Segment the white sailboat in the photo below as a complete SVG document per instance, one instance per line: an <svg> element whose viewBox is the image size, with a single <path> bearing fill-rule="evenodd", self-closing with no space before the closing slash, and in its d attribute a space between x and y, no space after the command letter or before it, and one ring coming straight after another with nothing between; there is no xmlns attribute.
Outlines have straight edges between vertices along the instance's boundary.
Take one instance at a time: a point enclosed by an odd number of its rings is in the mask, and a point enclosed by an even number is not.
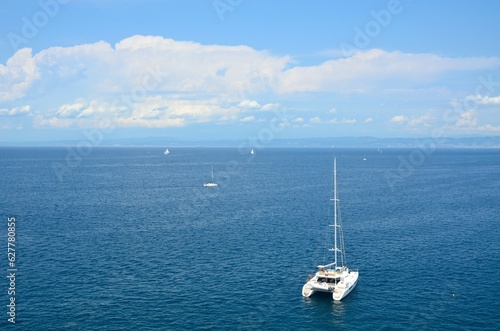
<svg viewBox="0 0 500 331"><path fill-rule="evenodd" d="M213 167L212 165L211 181L203 184L204 187L217 187L218 185L218 184L214 182L214 172Z"/></svg>
<svg viewBox="0 0 500 331"><path fill-rule="evenodd" d="M169 155L170 153L168 148L164 151L164 155Z"/></svg>
<svg viewBox="0 0 500 331"><path fill-rule="evenodd" d="M302 289L302 296L309 297L318 291L332 293L332 298L336 301L340 301L352 291L358 282L359 271L350 270L346 265L347 264L344 244L344 240L340 210L340 205L337 192L336 165L336 158L334 158L334 199L334 224L329 226L334 227L334 248L330 249L334 254L334 262L324 265L319 265L318 270L315 275L310 277Z"/></svg>
<svg viewBox="0 0 500 331"><path fill-rule="evenodd" d="M252 148L250 154L253 155L255 154L254 148L253 150Z"/></svg>

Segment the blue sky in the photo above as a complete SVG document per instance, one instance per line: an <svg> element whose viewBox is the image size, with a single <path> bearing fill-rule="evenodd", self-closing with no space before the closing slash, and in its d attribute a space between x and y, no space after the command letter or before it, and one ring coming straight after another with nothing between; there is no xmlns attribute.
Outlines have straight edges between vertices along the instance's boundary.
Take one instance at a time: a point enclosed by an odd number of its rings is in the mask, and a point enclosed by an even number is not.
<svg viewBox="0 0 500 331"><path fill-rule="evenodd" d="M41 0L37 1L5 1L0 10L0 142L75 140L97 133L105 138L164 137L182 140L245 139L249 137L290 138L352 136L397 137L462 136L475 135L498 136L500 132L500 45L497 41L500 28L500 2L404 0L369 1L219 0L148 0L144 1L86 0Z"/></svg>

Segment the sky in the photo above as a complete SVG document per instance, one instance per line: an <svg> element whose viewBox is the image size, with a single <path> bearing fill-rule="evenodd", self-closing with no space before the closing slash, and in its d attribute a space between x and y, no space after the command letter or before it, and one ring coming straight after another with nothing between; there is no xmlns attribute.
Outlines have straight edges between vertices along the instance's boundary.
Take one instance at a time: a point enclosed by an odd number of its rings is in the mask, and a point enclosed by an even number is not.
<svg viewBox="0 0 500 331"><path fill-rule="evenodd" d="M500 136L500 126L500 2L495 0L475 1L388 0L360 1L336 0L122 0L55 0L19 1L7 0L0 7L0 143L43 142L89 139L127 139L154 137L176 140L311 138L354 136L393 137L474 136Z"/></svg>

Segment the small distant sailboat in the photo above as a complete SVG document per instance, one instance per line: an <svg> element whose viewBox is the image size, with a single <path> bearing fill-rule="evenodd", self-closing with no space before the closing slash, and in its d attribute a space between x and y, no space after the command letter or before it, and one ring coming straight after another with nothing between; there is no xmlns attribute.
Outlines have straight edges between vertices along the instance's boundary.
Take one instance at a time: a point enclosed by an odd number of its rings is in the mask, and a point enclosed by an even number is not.
<svg viewBox="0 0 500 331"><path fill-rule="evenodd" d="M253 155L255 154L254 148L253 150L252 148L250 154Z"/></svg>
<svg viewBox="0 0 500 331"><path fill-rule="evenodd" d="M212 165L211 180L212 181L203 184L204 187L217 187L218 185L218 184L214 182L214 172L213 167Z"/></svg>
<svg viewBox="0 0 500 331"><path fill-rule="evenodd" d="M330 249L334 254L334 262L326 265L319 265L318 270L315 275L310 277L302 289L302 296L309 297L318 291L332 293L332 296L335 301L340 301L352 291L357 284L359 272L351 270L345 265L347 264L345 251L339 200L337 193L336 166L336 158L334 158L334 199L334 224L329 226L334 227L334 248Z"/></svg>
<svg viewBox="0 0 500 331"><path fill-rule="evenodd" d="M366 155L364 155L363 160L364 161L366 161L367 160Z"/></svg>
<svg viewBox="0 0 500 331"><path fill-rule="evenodd" d="M164 151L164 155L169 155L170 153L169 149L168 148Z"/></svg>

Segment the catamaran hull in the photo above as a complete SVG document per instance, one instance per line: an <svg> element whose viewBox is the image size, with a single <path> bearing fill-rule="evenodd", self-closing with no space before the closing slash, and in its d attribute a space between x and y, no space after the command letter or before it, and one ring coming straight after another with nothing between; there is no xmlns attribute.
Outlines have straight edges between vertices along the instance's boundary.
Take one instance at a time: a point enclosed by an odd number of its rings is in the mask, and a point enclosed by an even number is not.
<svg viewBox="0 0 500 331"><path fill-rule="evenodd" d="M345 283L342 282L338 284L338 285L335 289L332 294L332 298L336 301L340 301L344 298L356 287L359 275L358 272L351 272L351 274L349 275L351 279L349 280Z"/></svg>
<svg viewBox="0 0 500 331"><path fill-rule="evenodd" d="M357 284L359 273L358 271L351 271L341 280L335 284L330 284L323 282L318 282L316 277L310 280L303 286L302 290L302 294L304 297L308 297L312 296L315 292L324 292L332 294L332 298L336 301L340 301L344 298L354 289Z"/></svg>
<svg viewBox="0 0 500 331"><path fill-rule="evenodd" d="M305 297L309 297L315 293L315 290L311 284L307 283L303 286L302 293L302 295Z"/></svg>
<svg viewBox="0 0 500 331"><path fill-rule="evenodd" d="M309 297L315 293L316 292L320 292L333 293L335 288L335 285L324 283L318 282L314 279L309 281L303 286L302 293L303 297Z"/></svg>

